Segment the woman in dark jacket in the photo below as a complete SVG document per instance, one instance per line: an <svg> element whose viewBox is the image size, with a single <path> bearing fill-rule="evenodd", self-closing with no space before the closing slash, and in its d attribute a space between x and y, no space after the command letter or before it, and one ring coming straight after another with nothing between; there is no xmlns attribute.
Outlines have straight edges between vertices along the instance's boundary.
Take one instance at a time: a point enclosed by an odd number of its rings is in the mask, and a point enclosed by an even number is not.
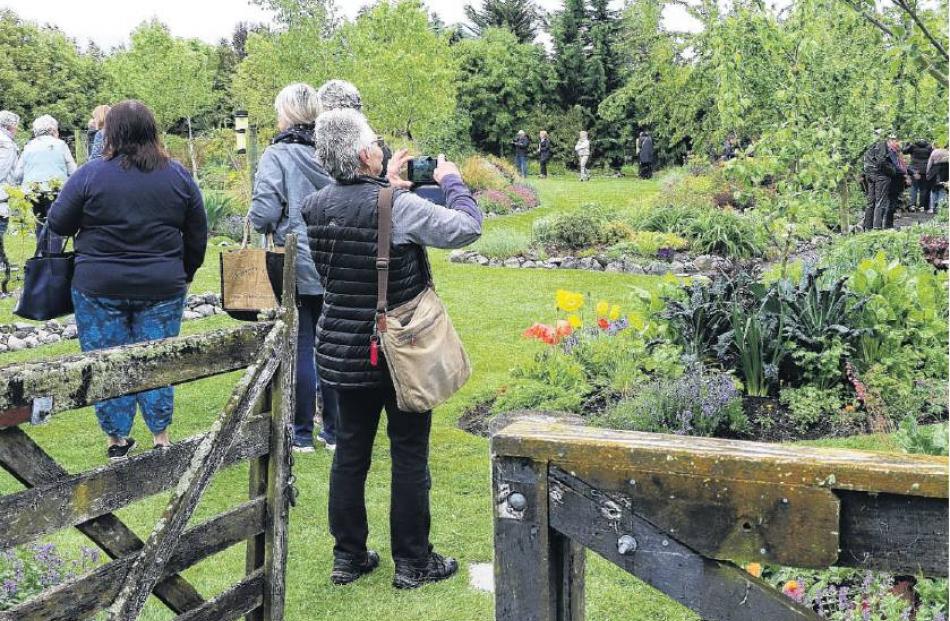
<svg viewBox="0 0 950 621"><path fill-rule="evenodd" d="M316 120L315 137L317 160L335 181L308 198L303 209L314 261L326 292L318 326L317 365L324 389L335 392L338 406L337 445L330 476L329 523L335 542L331 582L340 585L352 582L379 566L379 554L367 548L368 530L365 500L365 485L381 411L386 410L391 450L392 474L390 524L392 551L396 569L393 585L398 588L414 588L452 576L458 569L457 560L434 553L429 539L430 521L429 489L431 484L428 462L431 412L411 413L399 409L386 361L373 347L377 294L377 202L381 189L391 184L383 175L381 141L358 111L350 109L325 112ZM455 166L440 156L434 177L446 196L446 208L434 204L412 193L397 188L394 196L388 294L389 308L395 308L424 292L430 280L424 256L426 246L457 248L473 242L480 237L482 214ZM388 172L397 174L408 159L404 150L393 155Z"/></svg>
<svg viewBox="0 0 950 621"><path fill-rule="evenodd" d="M930 184L927 179L927 164L934 147L928 140L919 140L906 146L902 150L904 154L909 154L912 159L908 168L911 177L910 210L917 208L921 211L926 211L929 207Z"/></svg>
<svg viewBox="0 0 950 621"><path fill-rule="evenodd" d="M540 178L547 178L547 165L552 155L551 143L548 134L544 129L539 132L539 145L538 149L540 166Z"/></svg>
<svg viewBox="0 0 950 621"><path fill-rule="evenodd" d="M186 291L203 261L207 243L207 222L200 191L186 169L168 156L160 142L154 115L139 101L123 101L110 110L106 124L105 157L90 161L70 177L49 212L48 226L56 234L75 237L76 258L72 292L80 346L86 351L175 336L179 333ZM108 458L124 459L136 443L130 434L137 404L158 448L170 445L168 432L173 410L173 388L167 387L100 402L95 407L100 426L108 437Z"/></svg>

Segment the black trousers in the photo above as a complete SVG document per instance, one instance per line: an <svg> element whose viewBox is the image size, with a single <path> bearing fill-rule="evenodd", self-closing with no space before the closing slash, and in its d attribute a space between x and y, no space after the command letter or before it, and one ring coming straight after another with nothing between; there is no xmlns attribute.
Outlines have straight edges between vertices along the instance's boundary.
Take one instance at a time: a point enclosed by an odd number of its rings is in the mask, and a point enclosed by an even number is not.
<svg viewBox="0 0 950 621"><path fill-rule="evenodd" d="M867 187L867 205L865 211L863 226L865 230L885 228L887 217L891 207L890 193L891 187L891 180L884 176L874 176L870 175L866 177ZM893 213L890 213L890 221L893 222Z"/></svg>
<svg viewBox="0 0 950 621"><path fill-rule="evenodd" d="M647 179L652 178L653 170L653 166L652 162L639 162L639 174L640 178Z"/></svg>
<svg viewBox="0 0 950 621"><path fill-rule="evenodd" d="M382 409L386 410L392 467L391 482L390 527L393 560L419 561L427 558L431 549L429 542L430 522L429 492L431 485L428 460L431 413L408 413L398 409L393 388L388 385L380 388L334 391L339 408L336 449L331 470L329 497L329 529L335 539L334 554L337 558L362 558L367 550L368 527L365 500L365 482L371 462L373 446Z"/></svg>
<svg viewBox="0 0 950 621"><path fill-rule="evenodd" d="M540 164L540 176L547 176L547 166L549 159L541 156L539 160Z"/></svg>

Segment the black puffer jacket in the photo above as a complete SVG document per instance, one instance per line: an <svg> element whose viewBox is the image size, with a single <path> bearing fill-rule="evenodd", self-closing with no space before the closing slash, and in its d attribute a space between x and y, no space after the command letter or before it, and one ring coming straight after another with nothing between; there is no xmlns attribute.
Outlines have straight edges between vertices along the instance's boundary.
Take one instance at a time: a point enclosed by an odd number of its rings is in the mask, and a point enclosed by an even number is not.
<svg viewBox="0 0 950 621"><path fill-rule="evenodd" d="M303 211L314 261L325 288L324 305L317 329L318 342L316 356L321 381L339 390L351 390L376 387L385 384L387 371L382 356L378 367L370 364L370 340L373 334L377 295L377 199L380 189L389 183L384 178L360 177L354 184L330 184L306 199ZM414 244L391 246L388 294L389 309L411 300L425 289L429 281L422 255L424 249Z"/></svg>
<svg viewBox="0 0 950 621"><path fill-rule="evenodd" d="M920 140L904 147L903 153L911 155L911 160L909 168L912 172L918 172L922 175L926 174L926 169L929 158L933 150L933 146L927 140Z"/></svg>

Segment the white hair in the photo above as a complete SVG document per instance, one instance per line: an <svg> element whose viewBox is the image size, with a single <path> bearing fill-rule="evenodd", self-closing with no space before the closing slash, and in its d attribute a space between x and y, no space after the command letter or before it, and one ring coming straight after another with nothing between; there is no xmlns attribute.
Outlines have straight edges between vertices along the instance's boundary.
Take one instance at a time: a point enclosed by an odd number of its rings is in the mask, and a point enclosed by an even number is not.
<svg viewBox="0 0 950 621"><path fill-rule="evenodd" d="M35 137L38 137L46 135L52 135L58 131L58 123L55 118L50 115L43 115L34 120L32 126L32 130Z"/></svg>
<svg viewBox="0 0 950 621"><path fill-rule="evenodd" d="M352 181L359 175L362 164L360 157L361 151L368 148L377 140L377 136L361 113L352 109L341 109L323 112L317 119L315 131L315 159L326 170L329 175L338 181Z"/></svg>
<svg viewBox="0 0 950 621"><path fill-rule="evenodd" d="M309 125L314 123L320 111L316 90L306 83L293 83L282 89L275 99L274 105L279 121L289 127L295 125Z"/></svg>
<svg viewBox="0 0 950 621"><path fill-rule="evenodd" d="M0 127L11 129L19 125L20 121L19 115L7 110L2 110L0 113Z"/></svg>
<svg viewBox="0 0 950 621"><path fill-rule="evenodd" d="M318 91L318 96L321 112L340 109L354 109L358 111L362 109L362 103L360 94L358 90L352 83L342 80L334 79L323 84Z"/></svg>

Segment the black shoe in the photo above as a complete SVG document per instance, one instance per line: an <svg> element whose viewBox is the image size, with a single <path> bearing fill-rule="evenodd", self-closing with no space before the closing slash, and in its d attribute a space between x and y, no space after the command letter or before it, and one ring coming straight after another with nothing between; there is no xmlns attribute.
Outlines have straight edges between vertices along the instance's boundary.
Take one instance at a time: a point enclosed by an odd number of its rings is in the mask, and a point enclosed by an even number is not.
<svg viewBox="0 0 950 621"><path fill-rule="evenodd" d="M379 556L377 552L369 550L362 561L344 558L335 558L331 575L331 582L336 585L345 585L355 581L364 575L368 574L378 567L379 563Z"/></svg>
<svg viewBox="0 0 950 621"><path fill-rule="evenodd" d="M393 586L399 589L413 589L418 588L428 583L432 583L447 579L456 573L458 569L458 562L454 558L444 557L432 551L428 558L421 562L399 561L395 562L396 567Z"/></svg>
<svg viewBox="0 0 950 621"><path fill-rule="evenodd" d="M134 438L128 437L125 445L113 445L108 448L107 453L109 459L115 461L127 458L132 449L136 443Z"/></svg>

